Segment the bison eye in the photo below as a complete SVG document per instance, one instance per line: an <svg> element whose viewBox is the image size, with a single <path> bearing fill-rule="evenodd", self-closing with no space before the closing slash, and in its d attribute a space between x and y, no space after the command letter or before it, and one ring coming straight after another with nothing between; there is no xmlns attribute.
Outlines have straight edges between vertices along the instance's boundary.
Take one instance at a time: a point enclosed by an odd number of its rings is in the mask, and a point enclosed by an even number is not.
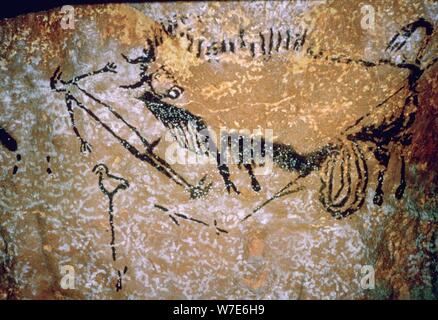
<svg viewBox="0 0 438 320"><path fill-rule="evenodd" d="M179 98L183 92L183 89L177 86L175 86L171 88L167 93L168 98L175 99Z"/></svg>

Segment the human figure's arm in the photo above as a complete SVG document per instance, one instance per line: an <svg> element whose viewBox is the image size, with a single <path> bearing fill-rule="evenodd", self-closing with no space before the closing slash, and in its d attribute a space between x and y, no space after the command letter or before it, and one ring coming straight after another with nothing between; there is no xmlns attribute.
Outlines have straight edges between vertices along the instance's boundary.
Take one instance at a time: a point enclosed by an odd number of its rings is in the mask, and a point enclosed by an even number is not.
<svg viewBox="0 0 438 320"><path fill-rule="evenodd" d="M75 84L79 81L88 77L108 72L113 73L117 73L116 68L117 66L113 63L107 63L103 68L75 77L71 80L65 81L61 79L62 73L60 70L60 66L59 65L50 79L50 85L51 89L57 92L66 92L69 85Z"/></svg>
<svg viewBox="0 0 438 320"><path fill-rule="evenodd" d="M116 68L118 67L113 63L108 62L103 68L90 72L76 77L65 83L69 84L73 83L74 84L83 79L88 77L97 75L99 74L108 72L113 73L117 73Z"/></svg>

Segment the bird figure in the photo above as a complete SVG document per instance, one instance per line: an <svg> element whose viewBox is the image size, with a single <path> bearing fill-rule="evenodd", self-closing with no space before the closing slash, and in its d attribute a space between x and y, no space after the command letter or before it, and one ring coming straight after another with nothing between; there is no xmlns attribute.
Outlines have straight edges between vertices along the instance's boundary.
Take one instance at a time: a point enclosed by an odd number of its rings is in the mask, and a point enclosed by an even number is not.
<svg viewBox="0 0 438 320"><path fill-rule="evenodd" d="M108 198L112 200L114 196L119 190L123 190L129 188L129 182L125 179L114 175L109 173L108 167L104 164L97 164L92 171L99 176L99 188Z"/></svg>

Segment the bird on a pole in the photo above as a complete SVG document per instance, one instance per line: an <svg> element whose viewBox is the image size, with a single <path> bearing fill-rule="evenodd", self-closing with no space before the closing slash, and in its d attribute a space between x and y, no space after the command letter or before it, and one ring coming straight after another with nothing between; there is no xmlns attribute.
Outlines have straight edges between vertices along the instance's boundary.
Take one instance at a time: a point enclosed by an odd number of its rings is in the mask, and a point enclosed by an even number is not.
<svg viewBox="0 0 438 320"><path fill-rule="evenodd" d="M98 185L99 183L99 188L103 194L107 196L109 203L109 209L108 209L110 229L111 231L111 240L110 244L112 252L112 257L113 261L116 261L117 255L116 256L115 240L114 217L114 203L113 205L114 197L118 191L127 189L129 187L129 183L126 179L110 174L107 166L101 163L95 166L92 171L99 176ZM118 269L118 280L116 286L116 290L118 291L122 289L122 278L121 280L122 273ZM123 274L126 273L127 268L125 266Z"/></svg>
<svg viewBox="0 0 438 320"><path fill-rule="evenodd" d="M107 196L109 203L109 219L111 231L111 243L112 255L114 262L116 259L115 241L114 222L114 215L113 213L114 209L113 200L115 195L119 190L123 190L129 188L129 183L126 179L110 174L107 166L101 163L95 166L92 171L99 176L99 187L103 194Z"/></svg>

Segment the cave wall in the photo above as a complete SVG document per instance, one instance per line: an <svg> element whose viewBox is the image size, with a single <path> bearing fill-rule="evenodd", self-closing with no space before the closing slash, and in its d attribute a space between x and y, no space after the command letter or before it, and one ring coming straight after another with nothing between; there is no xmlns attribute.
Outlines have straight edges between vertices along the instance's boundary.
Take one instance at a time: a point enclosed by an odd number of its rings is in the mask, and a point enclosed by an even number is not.
<svg viewBox="0 0 438 320"><path fill-rule="evenodd" d="M224 3L210 2L86 5L73 7L74 26L65 21L67 12L58 8L45 12L31 13L0 21L0 122L2 145L0 149L0 295L1 299L241 299L437 299L437 230L436 181L437 161L437 47L436 28L438 5L432 1L336 1L289 2L275 1ZM263 167L252 162L253 179L244 165L228 164L229 180L223 166L218 171L215 155L194 157L195 153L179 146L172 133L185 137L191 133L189 127L171 130L188 117L204 124L214 134L236 130L245 135L265 134L274 151ZM376 284L372 290L361 285L364 265L373 267ZM74 289L65 285L66 266L74 270ZM262 205L291 181L287 194ZM373 10L373 19L363 19ZM182 112L176 116L169 108Z"/></svg>

